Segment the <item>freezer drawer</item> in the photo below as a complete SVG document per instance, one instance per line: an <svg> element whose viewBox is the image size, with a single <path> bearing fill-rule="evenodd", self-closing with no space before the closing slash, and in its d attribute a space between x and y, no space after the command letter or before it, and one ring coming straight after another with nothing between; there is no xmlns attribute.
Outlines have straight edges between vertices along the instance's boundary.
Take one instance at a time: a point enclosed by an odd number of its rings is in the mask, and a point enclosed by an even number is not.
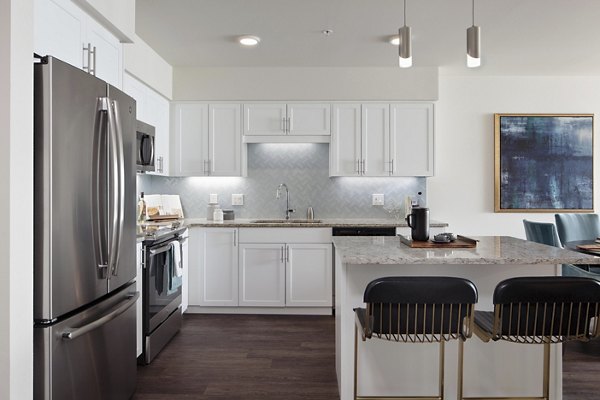
<svg viewBox="0 0 600 400"><path fill-rule="evenodd" d="M99 400L109 399L114 400L129 399L135 390L136 380L136 310L134 306L139 295L135 290L135 282L101 302L69 318L47 327L34 327L34 398L48 400L67 400L74 399Z"/></svg>

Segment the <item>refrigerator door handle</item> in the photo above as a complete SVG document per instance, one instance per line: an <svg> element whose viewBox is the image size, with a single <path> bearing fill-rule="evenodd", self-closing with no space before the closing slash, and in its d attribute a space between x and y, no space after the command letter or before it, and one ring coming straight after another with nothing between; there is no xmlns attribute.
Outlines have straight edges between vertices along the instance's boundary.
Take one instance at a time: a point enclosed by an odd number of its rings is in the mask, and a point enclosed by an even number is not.
<svg viewBox="0 0 600 400"><path fill-rule="evenodd" d="M73 340L83 335L104 325L122 314L135 304L140 295L138 291L127 296L127 299L122 302L118 307L109 313L94 321L81 327L66 331L61 334L63 340Z"/></svg>
<svg viewBox="0 0 600 400"><path fill-rule="evenodd" d="M122 133L117 101L111 99L109 110L109 126L111 131L112 145L111 147L113 179L112 184L113 203L112 232L111 242L110 267L112 275L118 275L118 269L119 255L121 248L121 241L124 223L124 195L125 191L124 184L125 179L124 174L124 155Z"/></svg>
<svg viewBox="0 0 600 400"><path fill-rule="evenodd" d="M106 213L105 201L101 201L101 194L105 192L105 187L101 187L104 182L102 178L103 174L107 170L103 166L102 160L103 154L103 148L102 143L107 142L108 138L103 134L107 133L105 129L101 129L106 125L106 118L109 107L107 97L98 98L97 104L96 117L94 124L94 159L93 166L94 170L93 177L93 189L94 193L92 197L93 205L92 210L93 214L94 234L97 239L93 242L96 244L97 267L99 271L100 279L106 279L109 262L108 258L108 234L105 222L108 219Z"/></svg>

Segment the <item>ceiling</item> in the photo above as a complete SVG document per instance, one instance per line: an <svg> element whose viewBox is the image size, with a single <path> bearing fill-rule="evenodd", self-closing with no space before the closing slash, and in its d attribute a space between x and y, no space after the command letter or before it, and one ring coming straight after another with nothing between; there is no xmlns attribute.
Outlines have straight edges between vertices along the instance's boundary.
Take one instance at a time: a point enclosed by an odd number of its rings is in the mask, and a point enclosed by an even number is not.
<svg viewBox="0 0 600 400"><path fill-rule="evenodd" d="M136 33L173 66L220 67L393 67L397 65L397 47L390 45L386 40L396 33L402 22L402 0L136 0ZM600 75L600 0L475 0L475 24L482 27L482 67L472 73L511 75ZM445 73L465 73L466 30L471 24L471 0L407 0L407 23L413 30L413 67L438 66ZM235 39L244 34L252 34L261 37L260 45L254 48L243 48ZM321 32L326 29L334 30L328 38Z"/></svg>

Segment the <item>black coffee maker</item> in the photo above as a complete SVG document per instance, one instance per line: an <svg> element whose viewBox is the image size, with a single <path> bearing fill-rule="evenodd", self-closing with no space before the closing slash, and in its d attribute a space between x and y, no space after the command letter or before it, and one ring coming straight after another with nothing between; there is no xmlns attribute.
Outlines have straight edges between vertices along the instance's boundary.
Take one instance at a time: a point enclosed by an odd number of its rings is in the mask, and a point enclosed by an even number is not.
<svg viewBox="0 0 600 400"><path fill-rule="evenodd" d="M411 229L412 240L417 241L427 241L429 238L429 208L424 208L416 207L412 209L411 213L406 217L406 221L408 225Z"/></svg>

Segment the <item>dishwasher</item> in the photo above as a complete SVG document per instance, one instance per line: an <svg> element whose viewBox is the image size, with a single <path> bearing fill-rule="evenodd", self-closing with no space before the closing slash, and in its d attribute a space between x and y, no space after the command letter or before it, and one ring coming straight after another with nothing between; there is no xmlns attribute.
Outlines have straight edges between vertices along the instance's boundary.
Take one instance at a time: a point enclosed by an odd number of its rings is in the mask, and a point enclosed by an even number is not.
<svg viewBox="0 0 600 400"><path fill-rule="evenodd" d="M396 236L396 227L392 226L341 226L341 227L332 227L332 236ZM333 269L333 280L332 278L333 285L332 292L333 300L332 298L333 304L332 312L335 316L335 251L333 251L334 257L333 263L334 267Z"/></svg>

